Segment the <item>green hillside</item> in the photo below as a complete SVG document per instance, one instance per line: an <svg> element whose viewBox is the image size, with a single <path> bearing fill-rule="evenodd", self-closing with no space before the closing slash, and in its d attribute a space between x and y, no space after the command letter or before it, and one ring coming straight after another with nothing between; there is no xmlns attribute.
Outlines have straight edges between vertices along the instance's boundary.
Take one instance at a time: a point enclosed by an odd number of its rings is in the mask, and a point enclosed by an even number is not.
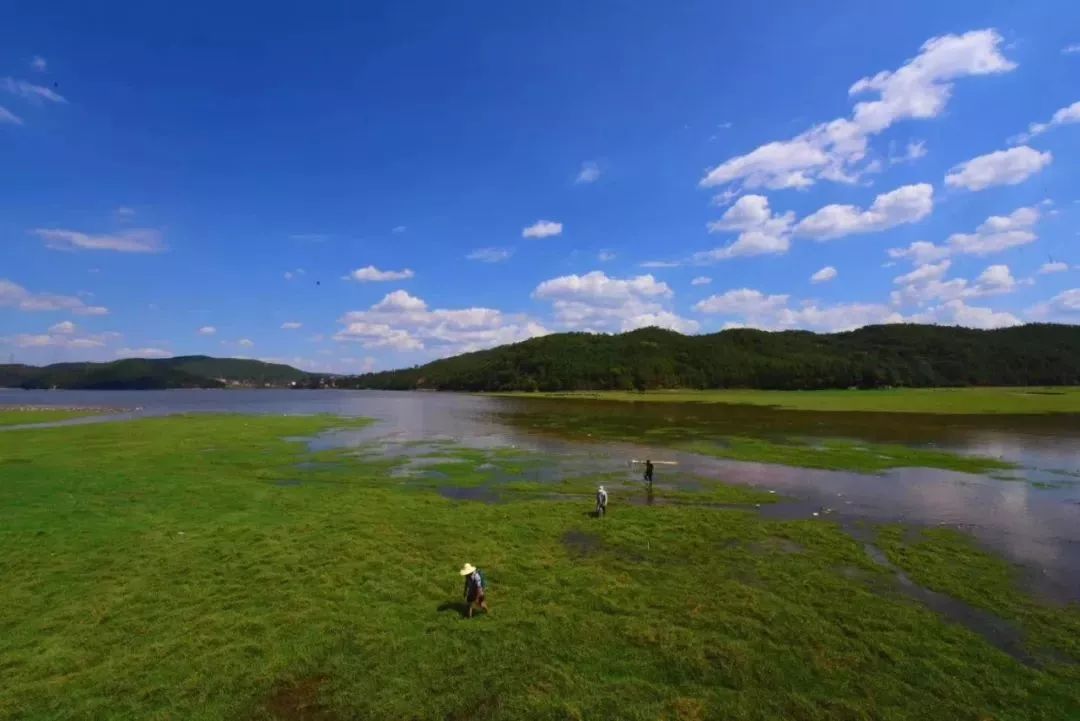
<svg viewBox="0 0 1080 721"><path fill-rule="evenodd" d="M124 389L213 388L231 385L252 386L286 386L295 381L300 382L309 378L308 374L290 366L245 359L215 358L204 356L183 356L163 359L124 359L106 363L62 363L41 367L18 365L0 365L0 387L119 390Z"/></svg>
<svg viewBox="0 0 1080 721"><path fill-rule="evenodd" d="M904 386L913 387L988 385L1071 385L1080 383L1080 326L1036 324L993 330L981 330L927 325L901 324L866 327L845 333L819 334L803 331L768 332L748 329L730 330L710 335L688 336L654 327L616 335L576 333L558 334L440 360L418 367L338 379L337 387L479 391L634 390L664 388L728 388L807 389Z"/></svg>

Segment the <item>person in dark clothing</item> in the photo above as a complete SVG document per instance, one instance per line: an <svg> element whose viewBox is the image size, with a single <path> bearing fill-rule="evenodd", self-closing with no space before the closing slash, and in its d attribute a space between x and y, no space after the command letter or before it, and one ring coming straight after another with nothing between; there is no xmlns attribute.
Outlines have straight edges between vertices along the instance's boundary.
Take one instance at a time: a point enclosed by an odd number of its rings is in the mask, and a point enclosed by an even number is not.
<svg viewBox="0 0 1080 721"><path fill-rule="evenodd" d="M480 571L470 563L466 563L459 573L465 580L464 595L467 606L466 614L470 619L473 615L474 607L478 607L485 611L490 612L486 603L485 587L483 577Z"/></svg>
<svg viewBox="0 0 1080 721"><path fill-rule="evenodd" d="M651 488L653 481L654 471L654 467L651 461L647 459L645 463L644 479L645 479Z"/></svg>

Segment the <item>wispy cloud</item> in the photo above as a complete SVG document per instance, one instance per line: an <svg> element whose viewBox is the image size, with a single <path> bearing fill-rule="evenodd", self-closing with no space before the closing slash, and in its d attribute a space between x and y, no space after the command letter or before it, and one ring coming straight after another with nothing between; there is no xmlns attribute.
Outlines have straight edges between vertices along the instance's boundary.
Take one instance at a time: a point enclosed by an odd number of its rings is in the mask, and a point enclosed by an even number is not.
<svg viewBox="0 0 1080 721"><path fill-rule="evenodd" d="M513 250L508 248L492 247L475 249L466 256L466 259L476 261L487 263L497 263L502 262L510 258L513 254Z"/></svg>
<svg viewBox="0 0 1080 721"><path fill-rule="evenodd" d="M77 297L48 293L34 293L12 281L0 278L0 307L12 307L22 311L34 312L39 311L53 311L66 310L78 315L95 316L108 314L108 309L102 306L87 306L82 299Z"/></svg>
<svg viewBox="0 0 1080 721"><path fill-rule="evenodd" d="M283 274L284 279L291 280L295 278L305 274L306 271L302 268L297 268L297 269L286 271Z"/></svg>
<svg viewBox="0 0 1080 721"><path fill-rule="evenodd" d="M575 183L580 184L589 184L594 182L599 179L601 172L598 163L591 161L587 161L582 163L581 167L575 179Z"/></svg>
<svg viewBox="0 0 1080 721"><path fill-rule="evenodd" d="M406 232L407 228L404 224L393 227L391 232L395 234L401 234Z"/></svg>
<svg viewBox="0 0 1080 721"><path fill-rule="evenodd" d="M0 106L0 123L6 123L18 125L22 125L23 123L22 119L2 106Z"/></svg>
<svg viewBox="0 0 1080 721"><path fill-rule="evenodd" d="M159 230L147 228L135 228L114 233L100 234L90 234L71 230L51 228L38 228L31 231L45 242L46 246L52 249L72 251L77 250L104 250L133 253L154 253L163 252L166 248Z"/></svg>
<svg viewBox="0 0 1080 721"><path fill-rule="evenodd" d="M171 351L154 347L147 347L133 348L126 347L116 350L116 357L133 358L166 358L174 355Z"/></svg>
<svg viewBox="0 0 1080 721"><path fill-rule="evenodd" d="M0 79L0 88L16 96L33 101L47 101L55 103L67 103L66 98L47 87L9 77Z"/></svg>
<svg viewBox="0 0 1080 721"><path fill-rule="evenodd" d="M327 240L331 237L329 234L321 233L296 233L289 236L291 240L306 242L322 242Z"/></svg>
<svg viewBox="0 0 1080 721"><path fill-rule="evenodd" d="M136 211L132 208L124 206L121 206L112 211L117 221L123 223L129 222L136 216Z"/></svg>
<svg viewBox="0 0 1080 721"><path fill-rule="evenodd" d="M40 56L34 56L31 61L30 64L31 69L38 72L45 72L47 69L47 63L46 59Z"/></svg>
<svg viewBox="0 0 1080 721"><path fill-rule="evenodd" d="M564 225L560 222L545 220L538 220L538 221L522 230L522 237L527 238L543 238L561 235Z"/></svg>
<svg viewBox="0 0 1080 721"><path fill-rule="evenodd" d="M1026 142L1032 138L1042 134L1055 127L1080 122L1080 100L1070 105L1059 109L1052 115L1051 119L1045 122L1029 124L1028 131L1009 139L1009 142Z"/></svg>
<svg viewBox="0 0 1080 721"><path fill-rule="evenodd" d="M302 323L293 321L283 322L280 329L289 330L293 330L298 329L302 327Z"/></svg>
<svg viewBox="0 0 1080 721"><path fill-rule="evenodd" d="M55 348L79 350L84 350L101 348L121 336L117 332L107 332L96 334L80 334L73 323L67 321L52 326L47 333L33 334L19 334L13 337L0 339L19 348Z"/></svg>
<svg viewBox="0 0 1080 721"><path fill-rule="evenodd" d="M663 261L653 260L651 261L645 261L640 263L639 266L643 268L651 268L658 269L679 267L681 263L677 261Z"/></svg>
<svg viewBox="0 0 1080 721"><path fill-rule="evenodd" d="M201 335L207 335L205 336L213 335L217 332L216 328L212 326L204 326L199 328L197 332Z"/></svg>
<svg viewBox="0 0 1080 721"><path fill-rule="evenodd" d="M613 260L617 257L613 251L607 250L603 250L598 253L597 258L599 262L609 262Z"/></svg>
<svg viewBox="0 0 1080 721"><path fill-rule="evenodd" d="M1080 54L1080 43L1075 43L1067 46L1063 48L1061 52L1064 54Z"/></svg>

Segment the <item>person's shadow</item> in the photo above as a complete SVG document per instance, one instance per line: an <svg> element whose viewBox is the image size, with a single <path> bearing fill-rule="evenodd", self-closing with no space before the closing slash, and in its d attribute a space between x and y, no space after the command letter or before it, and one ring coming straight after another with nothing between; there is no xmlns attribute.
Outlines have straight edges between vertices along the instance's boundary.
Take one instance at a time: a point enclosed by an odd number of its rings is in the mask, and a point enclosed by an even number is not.
<svg viewBox="0 0 1080 721"><path fill-rule="evenodd" d="M468 606L463 602L454 602L449 601L441 603L437 608L437 612L456 611L462 618L466 618L468 615Z"/></svg>

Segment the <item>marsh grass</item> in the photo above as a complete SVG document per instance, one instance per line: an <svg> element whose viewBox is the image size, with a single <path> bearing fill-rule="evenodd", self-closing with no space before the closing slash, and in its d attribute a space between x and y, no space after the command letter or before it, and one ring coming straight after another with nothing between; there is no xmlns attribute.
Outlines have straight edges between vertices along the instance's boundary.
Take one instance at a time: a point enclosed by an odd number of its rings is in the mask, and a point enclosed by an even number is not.
<svg viewBox="0 0 1080 721"><path fill-rule="evenodd" d="M642 392L600 391L492 394L510 397L583 399L632 402L695 403L768 406L785 409L836 412L852 411L931 414L1021 414L1080 413L1080 387L981 387L959 388L906 388L863 390L776 391L745 389L699 390L666 390Z"/></svg>
<svg viewBox="0 0 1080 721"><path fill-rule="evenodd" d="M403 462L336 451L311 452L282 438L314 435L347 422L329 417L196 416L4 432L0 441L0 719L725 719L814 721L855 719L1066 720L1080 705L1075 607L1046 606L1025 594L999 561L950 537L927 534L910 547L888 537L884 547L913 577L1018 620L1035 644L1056 648L1063 661L1041 667L1022 665L975 634L890 591L891 574L867 558L861 545L830 521L767 521L752 511L759 494L704 479L701 496L748 501L747 510L719 510L696 504L618 505L605 520L589 519L590 500L553 502L536 496L541 483L508 488L509 503L455 502L390 475ZM468 621L461 615L458 567L466 560L480 565L489 579L491 612ZM480 484L478 468L493 455L459 448L444 481ZM596 476L564 482L567 494L589 492ZM528 457L499 459L527 465Z"/></svg>

